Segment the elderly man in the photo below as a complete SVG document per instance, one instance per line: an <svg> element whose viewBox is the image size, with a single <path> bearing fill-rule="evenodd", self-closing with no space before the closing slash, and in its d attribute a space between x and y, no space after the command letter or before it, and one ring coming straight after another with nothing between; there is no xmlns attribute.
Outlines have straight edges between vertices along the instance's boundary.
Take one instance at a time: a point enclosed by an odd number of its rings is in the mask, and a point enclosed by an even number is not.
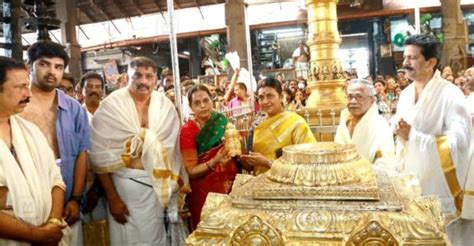
<svg viewBox="0 0 474 246"><path fill-rule="evenodd" d="M386 120L378 114L377 105L375 102L375 91L371 81L360 79L350 80L347 90L347 95L348 101L347 108L342 111L335 138L335 142L343 144L355 144L360 154L372 162L381 157L393 157L395 150L392 132Z"/></svg>
<svg viewBox="0 0 474 246"><path fill-rule="evenodd" d="M442 78L440 72L436 69L438 65L441 46L434 36L426 35L415 35L408 38L405 42L404 59L403 64L408 78L414 81L401 94L397 108L397 112L392 121L397 139L396 159L400 169L405 172L414 174L419 178L423 195L435 195L440 198L442 211L445 215L448 235L455 245L467 245L473 242L466 237L473 233L466 230L472 221L458 220L463 206L463 196L462 185L464 185L469 167L470 155L469 150L471 124L464 95L456 86ZM469 213L470 208L463 212Z"/></svg>
<svg viewBox="0 0 474 246"><path fill-rule="evenodd" d="M31 94L29 87L28 72L24 64L11 58L0 57L0 203L0 245L23 245L30 243L41 245L57 245L63 236L62 230L67 225L62 223L63 198L65 186L62 180L60 172L55 162L54 155L41 131L33 124L19 117L18 113L22 112L29 101ZM66 241L62 241L59 245L67 245Z"/></svg>
<svg viewBox="0 0 474 246"><path fill-rule="evenodd" d="M64 70L68 64L69 58L63 47L50 41L36 42L28 49L28 61L30 68L30 77L32 84L31 88L32 92L31 102L22 114L24 118L36 124L44 134L55 156L57 165L59 165L63 179L66 185L66 192L64 197L65 205L63 216L72 230L72 241L70 245L82 245L82 226L80 220L80 208L87 170L87 152L90 147L89 126L86 113L79 103L74 99L65 95L61 90L56 89L63 76Z"/></svg>
<svg viewBox="0 0 474 246"><path fill-rule="evenodd" d="M179 213L178 198L180 191L184 192L187 187L188 180L181 161L178 143L179 129L179 119L173 104L164 94L154 91L157 78L156 74L157 68L153 61L144 57L137 57L130 62L128 69L129 83L128 87L115 91L102 102L92 120L92 142L91 159L94 170L98 173L99 179L105 191L109 207L109 228L111 245L171 245L167 241L167 232L173 244L180 245L184 243L185 235L183 231L175 231L181 227L175 225L180 221ZM176 238L176 234L182 237Z"/></svg>

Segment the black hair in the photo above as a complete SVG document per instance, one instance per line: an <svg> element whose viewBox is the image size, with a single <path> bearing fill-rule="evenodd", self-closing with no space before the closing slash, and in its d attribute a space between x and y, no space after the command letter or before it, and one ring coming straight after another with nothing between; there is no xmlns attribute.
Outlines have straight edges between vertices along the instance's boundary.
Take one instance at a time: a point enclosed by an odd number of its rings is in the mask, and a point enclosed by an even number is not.
<svg viewBox="0 0 474 246"><path fill-rule="evenodd" d="M64 73L62 79L64 79L70 81L73 86L74 88L76 84L74 77L71 73L65 72Z"/></svg>
<svg viewBox="0 0 474 246"><path fill-rule="evenodd" d="M192 102L192 95L197 92L200 91L204 91L208 94L209 98L212 98L211 94L207 86L206 86L202 84L198 84L198 85L193 86L188 92L187 96L189 104L190 106Z"/></svg>
<svg viewBox="0 0 474 246"><path fill-rule="evenodd" d="M53 58L57 57L62 59L64 62L64 67L68 67L67 66L69 62L69 57L63 46L57 43L55 43L51 41L39 41L41 42L37 42L30 46L27 52L28 58L28 64L33 64L38 58L43 57Z"/></svg>
<svg viewBox="0 0 474 246"><path fill-rule="evenodd" d="M286 100L291 102L294 100L294 96L291 90L287 88L283 90L285 91L283 92L286 92L289 96L289 100L288 99Z"/></svg>
<svg viewBox="0 0 474 246"><path fill-rule="evenodd" d="M91 71L88 72L87 72L81 77L80 86L82 88L84 88L85 84L85 81L89 79L96 79L100 80L102 88L104 88L105 84L105 82L101 75L95 72Z"/></svg>
<svg viewBox="0 0 474 246"><path fill-rule="evenodd" d="M247 92L247 86L244 84L246 83L240 82L236 84L238 87L246 92Z"/></svg>
<svg viewBox="0 0 474 246"><path fill-rule="evenodd" d="M147 67L151 67L156 74L157 70L157 66L155 62L149 58L141 56L137 57L136 57L131 60L128 67L130 68Z"/></svg>
<svg viewBox="0 0 474 246"><path fill-rule="evenodd" d="M1 56L0 57L0 92L3 91L3 85L6 81L7 77L7 72L11 70L18 69L22 69L26 70L26 68L25 64L18 60L9 57Z"/></svg>
<svg viewBox="0 0 474 246"><path fill-rule="evenodd" d="M430 60L428 59L435 58L436 60L436 65L434 69L438 69L437 68L439 64L441 53L441 45L440 43L435 36L431 35L421 34L417 34L419 35L413 35L409 37L409 38L405 40L405 46L410 45L414 45L420 47L422 55L424 56L425 60Z"/></svg>
<svg viewBox="0 0 474 246"><path fill-rule="evenodd" d="M257 91L261 88L266 87L270 87L274 88L277 92L279 94L283 93L282 92L282 88L280 82L274 78L270 77L259 82L260 84L259 89L258 87Z"/></svg>
<svg viewBox="0 0 474 246"><path fill-rule="evenodd" d="M376 83L380 83L385 87L386 86L386 82L383 80L377 79L379 80L377 80L374 82L373 83L374 87Z"/></svg>

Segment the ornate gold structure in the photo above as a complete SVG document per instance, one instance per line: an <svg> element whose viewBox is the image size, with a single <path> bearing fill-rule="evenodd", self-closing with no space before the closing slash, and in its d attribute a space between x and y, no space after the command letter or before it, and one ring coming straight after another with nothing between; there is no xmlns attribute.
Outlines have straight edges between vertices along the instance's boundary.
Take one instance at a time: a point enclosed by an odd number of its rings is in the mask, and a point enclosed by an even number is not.
<svg viewBox="0 0 474 246"><path fill-rule="evenodd" d="M338 56L338 52L341 41L338 30L337 19L337 6L338 0L306 0L306 4L308 15L308 29L309 33L307 43L310 49L311 61L310 59L309 84L311 90L311 94L307 101L307 108L328 111L334 109L339 112L346 106L346 100L343 88L345 81L342 68Z"/></svg>
<svg viewBox="0 0 474 246"><path fill-rule="evenodd" d="M241 155L241 145L239 139L239 132L233 124L229 122L226 126L225 131L225 140L226 138L225 144L225 148L229 151L229 155L233 157L237 155Z"/></svg>
<svg viewBox="0 0 474 246"><path fill-rule="evenodd" d="M393 176L380 169L372 168L372 164L356 153L355 146L351 145L342 146L332 143L319 143L285 147L281 158L274 163L268 172L261 176L237 175L230 195L209 193L201 215L202 220L186 241L186 245L378 245L446 245L447 236L444 230L444 221L441 213L439 201L432 197L421 197L421 189L414 178L407 176Z"/></svg>
<svg viewBox="0 0 474 246"><path fill-rule="evenodd" d="M345 82L343 71L338 56L338 52L341 41L338 30L337 20L337 6L338 0L306 0L306 4L308 17L308 39L307 44L310 50L310 68L308 72L308 85L312 92L306 102L306 107L304 111L298 112L308 120L311 127L315 127L330 126L334 124L334 120L338 121L341 110L346 106L346 97L343 89ZM319 141L333 141L333 135L326 133L320 136L317 134L316 136Z"/></svg>

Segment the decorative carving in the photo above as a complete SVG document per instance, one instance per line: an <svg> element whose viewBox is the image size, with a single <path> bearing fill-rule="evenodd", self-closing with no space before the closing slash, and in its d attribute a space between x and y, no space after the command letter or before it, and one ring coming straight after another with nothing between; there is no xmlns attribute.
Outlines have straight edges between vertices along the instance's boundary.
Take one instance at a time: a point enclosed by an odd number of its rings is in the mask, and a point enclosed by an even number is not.
<svg viewBox="0 0 474 246"><path fill-rule="evenodd" d="M321 76L320 76L319 80L330 80L331 78L331 74L327 65L324 65L321 72Z"/></svg>
<svg viewBox="0 0 474 246"><path fill-rule="evenodd" d="M234 232L231 239L231 245L236 246L245 246L249 245L262 246L279 246L284 244L281 237L280 232L264 221L260 217L256 216L252 216L249 220L237 228Z"/></svg>
<svg viewBox="0 0 474 246"><path fill-rule="evenodd" d="M387 246L395 246L399 244L393 235L387 230L383 227L381 225L378 221L372 220L362 229L351 235L346 245L349 246L355 245L360 246L370 246L374 245Z"/></svg>
<svg viewBox="0 0 474 246"><path fill-rule="evenodd" d="M375 186L362 182L356 182L352 184L339 183L323 186L305 186L271 180L264 175L253 177L239 175L229 195L210 193L204 207L201 222L186 241L186 245L396 245L400 243L407 245L445 245L447 239L438 199L434 197L421 197L418 183L410 176L388 175L382 168L373 168ZM291 166L298 165L303 171L312 166L324 166L329 169L337 166L339 162L352 163L352 158L359 156L352 151L354 146L344 146L328 143L318 147L307 145L284 148L282 157L278 160L282 165ZM356 200L370 193L370 187L378 187L379 198L373 200ZM309 171L305 173L309 176L314 175ZM336 151L340 156L333 155ZM356 172L358 168L351 168ZM256 191L259 195L255 196Z"/></svg>
<svg viewBox="0 0 474 246"><path fill-rule="evenodd" d="M336 60L333 64L332 69L332 75L333 73L332 79L336 80L337 79L344 79L343 70L339 62L337 61Z"/></svg>
<svg viewBox="0 0 474 246"><path fill-rule="evenodd" d="M386 211L401 211L403 206L399 201L399 197L388 176L382 172L377 174L377 179L379 190L379 199L362 199L357 196L361 193L356 189L363 188L365 185L346 187L347 193L335 195L331 189L343 189L340 187L334 187L317 190L317 187L295 187L291 185L279 184L268 179L263 175L257 177L238 189L233 189L232 195L233 197L232 206L239 208L251 209L258 208L274 210L296 207L308 209L331 209L336 206L341 210L354 211L352 210L362 211L367 210L371 211L375 210ZM352 200L354 201L341 203L341 200ZM334 195L332 198L328 195Z"/></svg>
<svg viewBox="0 0 474 246"><path fill-rule="evenodd" d="M320 80L320 70L321 70L319 66L315 63L312 63L311 65L310 74L309 72L309 77L310 81L315 81Z"/></svg>
<svg viewBox="0 0 474 246"><path fill-rule="evenodd" d="M208 217L210 213L218 209L222 202L223 203L227 198L228 200L228 196L224 194L218 193L211 193L213 192L209 193L206 199L206 201L201 213L201 220L207 219L205 218Z"/></svg>
<svg viewBox="0 0 474 246"><path fill-rule="evenodd" d="M328 186L358 184L369 184L371 189L361 189L362 192L367 192L371 193L367 199L378 198L375 180L375 174L369 161L361 157L357 152L355 145L347 145L343 146L332 143L323 142L312 144L304 144L296 146L288 146L283 149L283 157L274 162L271 169L265 174L267 178L273 181L285 184L292 184L298 186L308 186L308 189L316 189L321 186ZM348 190L335 188L330 190L338 192L346 193L357 188Z"/></svg>
<svg viewBox="0 0 474 246"><path fill-rule="evenodd" d="M234 180L233 187L234 189L239 187L243 185L256 177L252 176L254 175L244 174L237 174Z"/></svg>

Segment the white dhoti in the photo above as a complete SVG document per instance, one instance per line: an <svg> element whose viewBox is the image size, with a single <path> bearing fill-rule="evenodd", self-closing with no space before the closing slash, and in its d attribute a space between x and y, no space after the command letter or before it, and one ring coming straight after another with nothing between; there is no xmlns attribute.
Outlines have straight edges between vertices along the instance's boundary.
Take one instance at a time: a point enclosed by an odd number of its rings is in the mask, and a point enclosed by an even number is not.
<svg viewBox="0 0 474 246"><path fill-rule="evenodd" d="M298 78L301 77L307 80L308 78L309 62L298 62L298 60L295 64L295 68L296 74Z"/></svg>
<svg viewBox="0 0 474 246"><path fill-rule="evenodd" d="M82 221L78 220L74 225L70 226L71 233L71 237L70 246L84 246L83 239Z"/></svg>
<svg viewBox="0 0 474 246"><path fill-rule="evenodd" d="M172 223L167 217L174 213L166 214L165 209L158 200L156 194L151 186L152 181L146 171L137 169L130 169L124 168L112 174L112 179L114 183L116 190L124 203L126 204L130 214L127 218L127 223L123 225L115 221L111 214L108 213L110 240L111 245L174 245L178 242L182 242L186 239L187 233L185 226L180 218L175 218L178 220ZM177 197L172 197L169 201L178 201ZM165 238L163 235L169 235Z"/></svg>
<svg viewBox="0 0 474 246"><path fill-rule="evenodd" d="M161 236L166 234L165 227L164 209L158 201L157 197L151 185L151 180L146 171L135 169L125 169L125 168L111 175L116 190L123 201L126 205L131 215L127 217L127 223L123 225L115 221L110 212L108 215L110 238L111 245L166 245L166 237Z"/></svg>
<svg viewBox="0 0 474 246"><path fill-rule="evenodd" d="M404 172L416 175L420 181L423 195L437 195L441 202L441 209L445 216L448 235L454 245L461 245L469 240L474 232L469 230L472 221L460 221L461 214L473 214L469 205L470 201L463 196L463 190L470 163L470 150L471 124L466 106L466 102L460 90L451 83L441 78L440 72L436 71L433 77L424 88L417 101L415 101L415 85L411 84L401 94L397 108L397 113L392 120L395 125L402 117L411 127L408 140L397 137L396 159L400 169Z"/></svg>
<svg viewBox="0 0 474 246"><path fill-rule="evenodd" d="M92 122L92 146L90 154L93 169L98 173L110 173L116 190L130 212L127 223L123 225L118 224L110 215L108 219L110 231L111 245L165 245L169 242L178 243L184 243L183 226L179 213L181 206L178 196L189 189L187 174L182 163L178 145L179 121L174 105L161 93L154 91L151 96L148 113L148 128L142 128L133 98L127 88L123 88L114 92L103 101L94 116ZM127 162L134 158L139 158L145 170L130 169ZM165 230L165 219L170 221L170 226ZM166 207L166 217L164 213Z"/></svg>

